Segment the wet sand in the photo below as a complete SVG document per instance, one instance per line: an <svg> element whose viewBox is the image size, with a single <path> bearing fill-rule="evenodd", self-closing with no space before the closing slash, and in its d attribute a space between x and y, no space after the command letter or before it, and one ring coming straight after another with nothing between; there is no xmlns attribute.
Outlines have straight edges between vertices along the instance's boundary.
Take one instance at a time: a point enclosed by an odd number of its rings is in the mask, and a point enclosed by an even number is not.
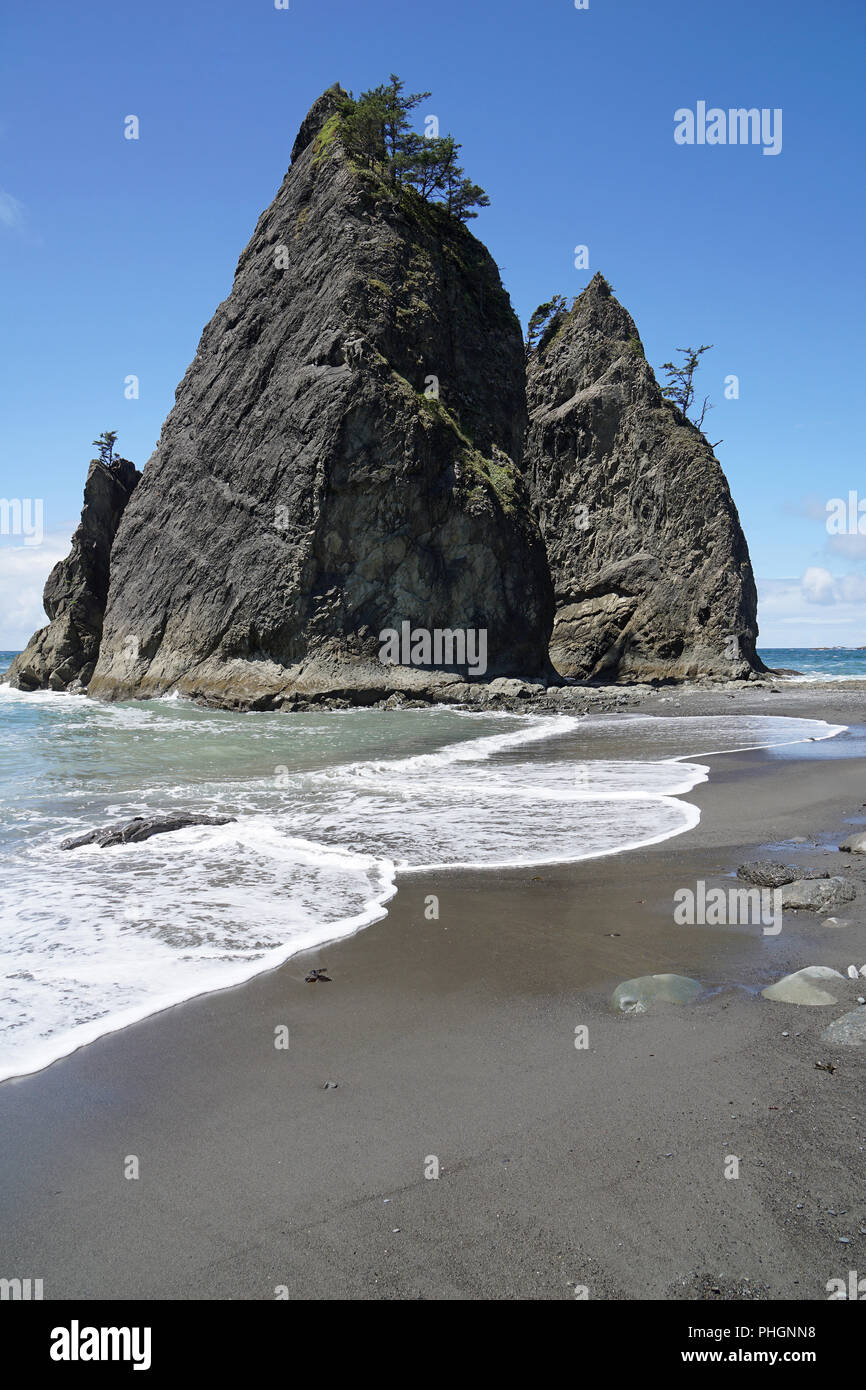
<svg viewBox="0 0 866 1390"><path fill-rule="evenodd" d="M539 869L406 875L384 921L234 990L194 1000L99 1041L36 1075L0 1085L0 1275L43 1278L46 1298L271 1299L283 1287L292 1299L560 1299L584 1285L591 1299L694 1298L826 1299L826 1280L866 1267L864 1050L827 1048L817 1036L866 986L846 981L834 1008L797 1008L760 999L761 986L804 964L866 964L866 866L834 849L866 812L866 742L857 728L829 744L803 745L786 755L752 752L710 758L711 780L683 798L701 807L702 823L685 835L625 855ZM681 927L672 922L673 893L699 879L726 886L738 863L792 837L807 837L768 856L844 872L858 885L858 899L839 912L855 925L830 932L817 914L788 914L777 938L754 927ZM773 713L866 724L863 691L658 694L641 703L650 714ZM694 975L708 987L700 1002L632 1017L613 1014L608 1002L615 984L632 976L669 970ZM331 984L304 984L310 966L327 966ZM274 1048L275 1028L290 1029L289 1050ZM576 1026L589 1027L589 1049L574 1048ZM723 1176L728 1155L740 1158L740 1178ZM425 918L425 899L439 896L439 920ZM127 1156L138 1158L140 1178L123 1177Z"/></svg>

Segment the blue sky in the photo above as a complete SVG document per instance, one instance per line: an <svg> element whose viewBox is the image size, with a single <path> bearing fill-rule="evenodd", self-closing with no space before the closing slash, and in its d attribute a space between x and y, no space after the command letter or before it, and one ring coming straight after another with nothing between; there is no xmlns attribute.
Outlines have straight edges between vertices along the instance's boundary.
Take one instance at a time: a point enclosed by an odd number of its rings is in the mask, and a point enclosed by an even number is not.
<svg viewBox="0 0 866 1390"><path fill-rule="evenodd" d="M42 623L41 585L78 519L91 441L102 428L116 428L122 453L144 465L207 319L229 291L238 256L284 175L296 130L313 99L336 79L356 93L397 71L412 89L432 89L424 108L463 143L463 163L492 199L472 228L491 247L521 321L554 292L575 295L599 269L632 314L656 369L679 346L709 342L700 384L716 405L706 423L740 510L759 584L761 646L866 644L866 535L829 536L825 502L854 491L866 501L862 443L864 220L862 65L866 43L866 9L861 0L697 0L591 0L583 11L570 0L442 0L430 5L392 0L293 0L281 11L270 0L151 0L139 6L92 0L87 5L17 6L0 24L0 291L5 312L0 400L0 497L44 499L44 542L0 535L0 646L16 648ZM783 145L776 157L755 146L676 145L673 113L703 100L710 106L783 109ZM140 140L123 139L124 117L140 119ZM725 377L739 377L739 400L724 399ZM577 244L589 247L589 269L573 267ZM139 399L123 398L128 375L140 378Z"/></svg>

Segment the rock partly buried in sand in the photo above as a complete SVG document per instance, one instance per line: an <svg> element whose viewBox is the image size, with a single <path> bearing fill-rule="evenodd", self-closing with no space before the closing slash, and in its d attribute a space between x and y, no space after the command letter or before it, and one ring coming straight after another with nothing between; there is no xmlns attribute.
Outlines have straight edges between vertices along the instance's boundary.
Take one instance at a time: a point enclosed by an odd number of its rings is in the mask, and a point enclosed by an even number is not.
<svg viewBox="0 0 866 1390"><path fill-rule="evenodd" d="M823 879L801 879L782 888L782 908L787 909L803 909L813 911L826 911L855 898L855 888L839 875Z"/></svg>
<svg viewBox="0 0 866 1390"><path fill-rule="evenodd" d="M702 987L699 981L676 974L657 974L632 979L620 984L615 990L611 1000L612 1008L622 1012L644 1012L655 1002L680 1004L691 1003L701 994Z"/></svg>
<svg viewBox="0 0 866 1390"><path fill-rule="evenodd" d="M829 870L805 869L772 861L757 861L740 865L737 870L738 877L759 887L776 889L798 880L826 879L830 877Z"/></svg>
<svg viewBox="0 0 866 1390"><path fill-rule="evenodd" d="M827 928L835 929L851 927L853 923L851 919L845 919L832 916L825 919L821 925Z"/></svg>
<svg viewBox="0 0 866 1390"><path fill-rule="evenodd" d="M841 851L862 854L866 854L866 832L857 832L844 840L839 847Z"/></svg>
<svg viewBox="0 0 866 1390"><path fill-rule="evenodd" d="M98 829L77 837L69 838L61 842L60 849L67 850L91 844L95 844L103 848L121 844L142 842L156 835L199 825L223 825L235 821L237 817L180 814L171 816L146 818L137 817L119 826Z"/></svg>
<svg viewBox="0 0 866 1390"><path fill-rule="evenodd" d="M830 981L845 979L837 970L823 966L809 966L786 976L774 984L762 990L762 996L773 1001L804 1005L823 1006L838 1003L836 995L829 993L825 985Z"/></svg>
<svg viewBox="0 0 866 1390"><path fill-rule="evenodd" d="M829 1025L821 1035L821 1040L833 1045L856 1046L866 1045L866 1008L860 1007L846 1013Z"/></svg>

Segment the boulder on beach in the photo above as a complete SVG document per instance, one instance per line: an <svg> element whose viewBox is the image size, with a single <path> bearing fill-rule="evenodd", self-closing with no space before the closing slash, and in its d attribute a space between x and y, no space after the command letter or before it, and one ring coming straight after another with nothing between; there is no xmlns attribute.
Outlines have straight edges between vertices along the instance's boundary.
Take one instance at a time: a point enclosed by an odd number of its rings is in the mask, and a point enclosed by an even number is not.
<svg viewBox="0 0 866 1390"><path fill-rule="evenodd" d="M866 854L866 832L858 832L848 837L840 844L839 849L844 852Z"/></svg>
<svg viewBox="0 0 866 1390"><path fill-rule="evenodd" d="M803 909L813 911L826 911L835 907L840 903L853 900L856 895L855 887L840 876L833 876L825 879L800 879L785 886L782 890L782 908L787 909Z"/></svg>
<svg viewBox="0 0 866 1390"><path fill-rule="evenodd" d="M737 870L738 877L759 887L776 889L799 880L826 879L830 877L829 870L806 869L773 861L756 861L740 865Z"/></svg>
<svg viewBox="0 0 866 1390"><path fill-rule="evenodd" d="M654 1003L670 1003L681 1004L694 1002L702 991L702 985L695 979L675 974L664 973L634 978L619 985L614 992L611 1002L613 1008L622 1012L637 1013L644 1012Z"/></svg>
<svg viewBox="0 0 866 1390"><path fill-rule="evenodd" d="M163 817L135 817L130 821L114 827L107 827L88 832L80 836L68 838L61 842L60 849L67 850L93 844L103 848L128 843L139 843L157 835L182 829L192 826L207 825L220 826L237 820L232 816L213 816L189 814L175 814Z"/></svg>
<svg viewBox="0 0 866 1390"><path fill-rule="evenodd" d="M784 977L774 984L762 990L762 996L773 1001L802 1005L823 1006L834 1004L838 1001L835 994L831 994L826 986L830 981L845 980L839 971L825 966L809 966Z"/></svg>
<svg viewBox="0 0 866 1390"><path fill-rule="evenodd" d="M829 1025L821 1034L821 1040L832 1045L855 1046L861 1046L866 1045L866 1007L861 1006L846 1013Z"/></svg>

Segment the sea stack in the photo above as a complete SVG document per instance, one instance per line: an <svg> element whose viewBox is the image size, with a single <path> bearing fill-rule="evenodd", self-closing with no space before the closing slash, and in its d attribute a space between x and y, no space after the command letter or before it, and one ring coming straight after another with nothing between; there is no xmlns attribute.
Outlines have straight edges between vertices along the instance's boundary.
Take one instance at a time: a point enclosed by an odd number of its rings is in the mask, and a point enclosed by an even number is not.
<svg viewBox="0 0 866 1390"><path fill-rule="evenodd" d="M380 632L402 630L486 632L486 677L545 675L554 600L544 548L520 470L526 419L524 357L520 328L491 256L457 216L351 162L340 141L342 90L336 85L317 100L301 126L287 176L240 258L231 292L208 324L116 537L101 648L89 692L103 698L149 697L172 691L219 705L266 708L299 699L342 698L368 703L398 689L435 694L437 683L467 679L457 660L447 673L382 663Z"/></svg>
<svg viewBox="0 0 866 1390"><path fill-rule="evenodd" d="M646 358L635 324L598 274L570 308L554 316L529 358L527 390L530 419L526 450L527 474L545 540L556 596L556 614L549 655L557 671L567 678L629 682L744 677L766 670L756 653L757 595L746 542L724 473L703 433L664 397Z"/></svg>
<svg viewBox="0 0 866 1390"><path fill-rule="evenodd" d="M131 461L116 457L109 467L98 460L91 461L84 488L84 504L79 525L73 535L70 555L53 567L43 590L43 604L50 623L33 635L25 650L14 659L3 678L21 690L48 689L81 693L92 675L99 650L110 579L110 557L119 522L142 475Z"/></svg>

